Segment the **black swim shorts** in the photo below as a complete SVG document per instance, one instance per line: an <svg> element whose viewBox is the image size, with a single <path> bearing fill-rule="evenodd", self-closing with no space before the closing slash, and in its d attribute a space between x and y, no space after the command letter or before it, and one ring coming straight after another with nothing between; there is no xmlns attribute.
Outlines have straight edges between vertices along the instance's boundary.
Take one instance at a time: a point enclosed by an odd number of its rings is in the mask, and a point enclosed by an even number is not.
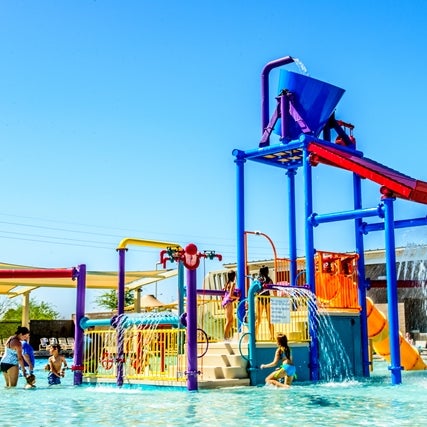
<svg viewBox="0 0 427 427"><path fill-rule="evenodd" d="M11 367L16 366L16 365L8 363L1 363L0 366L0 370L3 372L7 372Z"/></svg>

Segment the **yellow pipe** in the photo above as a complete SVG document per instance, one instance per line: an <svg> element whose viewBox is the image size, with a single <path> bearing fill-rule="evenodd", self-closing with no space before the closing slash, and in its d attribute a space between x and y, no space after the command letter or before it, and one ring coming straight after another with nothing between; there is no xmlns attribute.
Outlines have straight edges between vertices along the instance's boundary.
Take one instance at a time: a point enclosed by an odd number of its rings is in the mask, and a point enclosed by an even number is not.
<svg viewBox="0 0 427 427"><path fill-rule="evenodd" d="M176 243L166 242L151 240L132 238L123 238L116 249L118 250L125 249L129 245L145 246L163 249L168 249L166 248L171 247L178 250L182 249L180 245Z"/></svg>

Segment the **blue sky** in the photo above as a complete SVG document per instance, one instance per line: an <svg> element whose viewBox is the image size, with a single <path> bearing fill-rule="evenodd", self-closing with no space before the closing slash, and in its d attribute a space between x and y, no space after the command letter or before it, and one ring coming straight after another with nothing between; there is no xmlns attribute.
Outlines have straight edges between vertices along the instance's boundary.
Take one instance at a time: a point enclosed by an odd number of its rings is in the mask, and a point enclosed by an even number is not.
<svg viewBox="0 0 427 427"><path fill-rule="evenodd" d="M215 250L224 256L224 262L235 262L235 167L231 150L257 148L261 133L260 106L260 74L265 63L290 54L302 60L311 76L347 90L337 108L337 117L355 124L356 143L366 156L415 178L427 181L424 153L424 134L427 54L425 50L427 5L423 0L399 1L314 1L188 0L90 1L86 0L36 1L3 0L0 5L0 119L2 202L0 209L0 261L42 267L70 267L84 262L89 270L117 270L118 261L115 249L122 237L136 237L198 244L200 250ZM247 165L247 229L265 231L275 242L280 256L287 256L286 187L283 172L251 163ZM315 169L315 211L323 213L351 209L351 174L321 166ZM355 249L351 223L319 226L314 243L318 249L345 251ZM64 291L34 291L34 298L52 303L66 317L75 310L73 296ZM158 258L158 251L134 248L127 253L129 269L153 269ZM398 201L395 207L396 218L425 217L427 209L422 205ZM271 259L271 249L265 240L254 237L249 242L251 259ZM425 241L425 227L397 232L397 245ZM364 208L379 204L378 185L365 182L364 187ZM366 237L366 248L384 247L382 234ZM159 292L159 299L174 299L175 284L169 284ZM222 267L214 261L200 268L200 273ZM302 226L298 253L303 254Z"/></svg>

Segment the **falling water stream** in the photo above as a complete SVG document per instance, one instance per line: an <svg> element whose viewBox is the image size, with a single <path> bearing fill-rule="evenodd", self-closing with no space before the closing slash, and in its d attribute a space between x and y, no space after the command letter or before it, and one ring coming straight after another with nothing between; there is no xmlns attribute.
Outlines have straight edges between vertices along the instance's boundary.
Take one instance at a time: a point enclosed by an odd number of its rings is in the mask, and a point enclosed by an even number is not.
<svg viewBox="0 0 427 427"><path fill-rule="evenodd" d="M321 355L320 362L321 376L322 380L329 381L341 381L353 379L352 366L350 359L339 334L336 330L329 314L325 309L319 307L315 295L307 289L295 287L286 288L286 292L291 298L291 304L294 309L298 309L305 306L310 314L314 329L317 330L319 355Z"/></svg>
<svg viewBox="0 0 427 427"><path fill-rule="evenodd" d="M294 61L295 64L301 73L307 76L309 76L308 70L307 69L303 62L298 58L292 57Z"/></svg>

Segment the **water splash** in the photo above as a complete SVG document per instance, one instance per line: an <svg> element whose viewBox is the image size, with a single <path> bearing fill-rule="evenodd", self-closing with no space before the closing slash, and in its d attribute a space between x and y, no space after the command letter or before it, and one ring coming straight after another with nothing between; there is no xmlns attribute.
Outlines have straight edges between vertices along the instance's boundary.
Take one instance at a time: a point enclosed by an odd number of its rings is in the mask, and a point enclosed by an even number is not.
<svg viewBox="0 0 427 427"><path fill-rule="evenodd" d="M400 290L399 299L406 299L405 306L406 324L409 330L414 330L423 331L427 330L427 246L423 244L408 243L402 253L397 255L397 274L398 280L413 282L416 287ZM423 337L415 337L415 339L426 339Z"/></svg>
<svg viewBox="0 0 427 427"><path fill-rule="evenodd" d="M319 364L322 381L349 381L354 379L352 364L339 333L337 332L329 314L326 310L319 308L315 295L311 293L308 289L296 287L285 288L291 298L291 302L293 310L306 310L310 313L311 321L313 322L312 329L317 331L319 351Z"/></svg>
<svg viewBox="0 0 427 427"><path fill-rule="evenodd" d="M307 69L303 62L298 58L292 57L294 61L295 64L301 73L307 76L309 76L308 70Z"/></svg>
<svg viewBox="0 0 427 427"><path fill-rule="evenodd" d="M117 335L117 354L119 355L115 369L118 378L122 377L124 379L134 375L164 377L166 370L166 362L164 357L156 357L156 354L165 354L165 342L173 342L181 349L184 343L183 334L169 335L162 335L166 332L161 332L161 325L178 324L179 320L178 316L172 312L166 311L159 312L153 311L152 312L136 313L118 316L113 326L115 326ZM178 373L168 369L167 374L176 378ZM178 366L176 362L174 366Z"/></svg>
<svg viewBox="0 0 427 427"><path fill-rule="evenodd" d="M317 331L319 350L319 358L321 379L328 382L337 381L349 381L354 379L351 362L348 354L343 344L341 337L335 328L330 316L327 311L319 307L315 299L313 297L309 302L312 313L312 318L314 322L314 327Z"/></svg>
<svg viewBox="0 0 427 427"><path fill-rule="evenodd" d="M425 258L426 254L426 248L424 245L408 244L399 258L398 256L398 277L403 280L417 280L421 282L424 289L426 284L427 278L427 262Z"/></svg>

